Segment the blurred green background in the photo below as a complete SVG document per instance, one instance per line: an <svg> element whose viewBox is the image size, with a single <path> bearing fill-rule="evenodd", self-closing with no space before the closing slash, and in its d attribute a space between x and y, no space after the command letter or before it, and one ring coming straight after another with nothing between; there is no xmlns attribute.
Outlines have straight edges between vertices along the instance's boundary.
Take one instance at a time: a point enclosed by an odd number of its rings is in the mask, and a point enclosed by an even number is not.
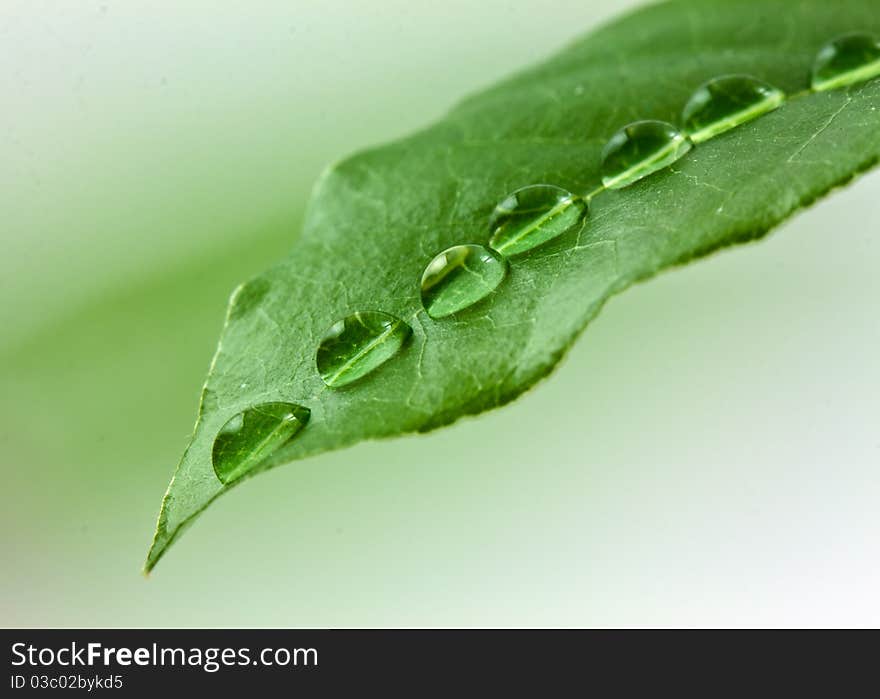
<svg viewBox="0 0 880 699"><path fill-rule="evenodd" d="M0 437L3 472L0 621L4 626L255 625L298 626L743 625L880 625L879 347L880 175L870 175L790 222L769 239L661 276L611 301L556 374L514 405L432 434L369 444L273 470L218 501L175 546L148 580L139 573L165 487L188 437L231 288L284 254L296 237L311 184L326 164L356 149L402 135L437 118L460 97L540 58L634 2L408 2L403 0L295 2L6 2L0 4L0 143L0 237Z"/></svg>

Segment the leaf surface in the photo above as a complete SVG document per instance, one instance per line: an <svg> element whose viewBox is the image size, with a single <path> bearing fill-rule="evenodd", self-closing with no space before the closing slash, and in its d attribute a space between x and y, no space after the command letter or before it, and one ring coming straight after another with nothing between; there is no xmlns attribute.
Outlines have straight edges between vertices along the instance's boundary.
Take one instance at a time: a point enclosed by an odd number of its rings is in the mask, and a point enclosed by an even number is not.
<svg viewBox="0 0 880 699"><path fill-rule="evenodd" d="M314 191L302 236L284 260L235 291L201 399L195 431L166 494L146 566L150 570L179 533L216 497L230 488L216 478L211 460L213 438L231 417L254 404L287 401L309 408L312 417L304 430L251 473L364 440L432 429L511 401L548 373L610 296L662 270L729 245L758 238L793 213L875 164L880 156L880 80L830 92L806 93L812 61L820 47L835 36L853 31L880 31L876 0L687 0L646 7L581 39L551 59L465 100L438 124L403 140L355 155L327 170ZM425 267L440 250L462 243L488 243L488 219L496 203L518 187L546 182L580 194L596 190L600 183L600 152L607 139L624 124L645 118L677 122L690 93L711 77L746 72L793 96L778 110L698 145L671 167L619 191L603 191L593 199L584 226L511 261L508 279L486 300L451 317L432 321L420 306L419 280ZM315 367L315 350L325 330L342 317L361 310L383 311L407 320L414 336L402 352L369 376L340 389L326 389Z"/></svg>

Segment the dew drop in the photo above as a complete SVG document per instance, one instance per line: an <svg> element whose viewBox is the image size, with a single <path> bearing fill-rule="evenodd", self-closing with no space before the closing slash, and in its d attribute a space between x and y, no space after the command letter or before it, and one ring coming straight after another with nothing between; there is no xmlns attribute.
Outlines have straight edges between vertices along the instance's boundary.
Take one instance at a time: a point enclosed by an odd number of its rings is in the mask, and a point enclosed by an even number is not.
<svg viewBox="0 0 880 699"><path fill-rule="evenodd" d="M834 39L821 48L813 64L811 86L814 91L823 91L841 87L868 80L880 75L880 42L874 36L864 33L852 33Z"/></svg>
<svg viewBox="0 0 880 699"><path fill-rule="evenodd" d="M319 374L326 385L335 388L350 384L376 369L397 354L411 337L412 329L405 322L390 314L376 311L363 311L347 316L330 327L319 344L316 357L316 363Z"/></svg>
<svg viewBox="0 0 880 699"><path fill-rule="evenodd" d="M310 418L310 410L296 404L283 402L271 402L250 407L229 419L220 430L215 439L212 451L212 461L215 474L222 483L227 484L243 476L298 434Z"/></svg>
<svg viewBox="0 0 880 699"><path fill-rule="evenodd" d="M766 83L748 75L726 75L711 79L698 88L691 97L684 108L682 116L683 126L694 144L700 143L774 110L784 103L785 95L782 91Z"/></svg>
<svg viewBox="0 0 880 699"><path fill-rule="evenodd" d="M425 268L421 281L421 297L424 308L432 318L442 318L473 305L490 294L501 284L507 273L508 263L496 253L480 245L466 244L452 247L438 254Z"/></svg>
<svg viewBox="0 0 880 699"><path fill-rule="evenodd" d="M269 291L270 285L269 281L263 278L258 277L239 286L233 294L231 298L229 316L230 320L234 320L242 317L248 314L259 304Z"/></svg>
<svg viewBox="0 0 880 699"><path fill-rule="evenodd" d="M539 184L524 187L513 192L497 205L490 219L490 226L493 231L490 241L491 249L508 257L520 254L530 250L570 231L580 224L587 212L587 201L562 188L551 185Z"/></svg>
<svg viewBox="0 0 880 699"><path fill-rule="evenodd" d="M672 125L663 121L645 120L632 123L619 130L608 142L602 151L602 179L605 186L611 189L623 188L651 174L672 164L686 154L691 148L691 142Z"/></svg>

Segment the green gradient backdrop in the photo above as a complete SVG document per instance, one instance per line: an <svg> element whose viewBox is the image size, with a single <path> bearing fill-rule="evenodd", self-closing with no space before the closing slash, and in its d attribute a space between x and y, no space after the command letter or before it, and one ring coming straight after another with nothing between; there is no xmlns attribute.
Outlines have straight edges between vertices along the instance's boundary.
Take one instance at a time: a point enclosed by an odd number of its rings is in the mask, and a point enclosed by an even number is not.
<svg viewBox="0 0 880 699"><path fill-rule="evenodd" d="M222 499L183 537L148 581L139 574L160 499L194 420L198 395L232 286L283 254L296 235L310 185L327 161L426 124L462 96L550 52L632 2L321 2L208 3L106 2L7 2L0 5L0 143L0 238L0 442L3 468L0 621L3 625L415 625L880 624L879 344L880 176L871 175L791 222L762 244L730 251L635 288L611 302L554 376L516 404L430 435L364 445L271 471Z"/></svg>

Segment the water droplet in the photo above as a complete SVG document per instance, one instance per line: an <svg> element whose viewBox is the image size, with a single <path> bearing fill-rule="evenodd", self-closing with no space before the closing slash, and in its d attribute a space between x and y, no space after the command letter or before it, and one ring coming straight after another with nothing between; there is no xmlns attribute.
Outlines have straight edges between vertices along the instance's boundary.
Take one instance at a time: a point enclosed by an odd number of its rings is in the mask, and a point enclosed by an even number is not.
<svg viewBox="0 0 880 699"><path fill-rule="evenodd" d="M442 318L475 304L490 294L501 284L507 273L508 265L506 261L494 252L480 245L468 244L452 247L440 253L427 265L421 280L421 295L424 308L432 318Z"/></svg>
<svg viewBox="0 0 880 699"><path fill-rule="evenodd" d="M292 439L308 422L311 413L308 409L292 403L272 402L257 405L240 412L227 421L216 436L212 451L212 460L215 473L222 483L227 484L241 477L267 458L280 447Z"/></svg>
<svg viewBox="0 0 880 699"><path fill-rule="evenodd" d="M490 227L494 231L490 240L491 248L508 257L523 253L570 231L580 224L587 211L587 201L558 186L539 184L524 187L513 192L497 205L490 219Z"/></svg>
<svg viewBox="0 0 880 699"><path fill-rule="evenodd" d="M705 83L696 90L683 109L682 120L683 126L694 144L700 143L776 109L785 101L785 95L781 90L748 75L727 75L714 78Z"/></svg>
<svg viewBox="0 0 880 699"><path fill-rule="evenodd" d="M672 164L686 154L691 148L691 142L672 125L663 121L646 120L629 124L618 131L605 146L602 153L603 184L610 189L622 188Z"/></svg>
<svg viewBox="0 0 880 699"><path fill-rule="evenodd" d="M231 298L229 315L230 321L243 317L256 307L262 300L268 292L270 287L269 281L263 278L258 277L239 286L234 292Z"/></svg>
<svg viewBox="0 0 880 699"><path fill-rule="evenodd" d="M325 384L330 387L341 387L357 380L376 369L399 352L412 334L412 329L403 321L387 313L375 311L363 311L347 316L330 327L321 341L317 351L316 362L318 371Z"/></svg>
<svg viewBox="0 0 880 699"><path fill-rule="evenodd" d="M868 80L880 75L880 42L874 36L864 33L853 33L836 38L824 46L818 53L813 65L811 86L814 91L828 90Z"/></svg>

